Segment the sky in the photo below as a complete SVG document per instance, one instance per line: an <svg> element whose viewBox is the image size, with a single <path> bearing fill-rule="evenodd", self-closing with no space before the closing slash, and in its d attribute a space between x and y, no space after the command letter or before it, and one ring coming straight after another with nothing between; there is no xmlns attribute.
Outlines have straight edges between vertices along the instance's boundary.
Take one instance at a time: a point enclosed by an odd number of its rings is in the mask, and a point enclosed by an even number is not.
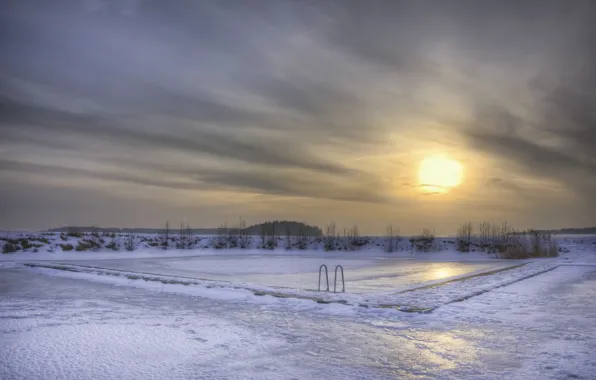
<svg viewBox="0 0 596 380"><path fill-rule="evenodd" d="M0 5L0 229L38 229L70 225L153 227L185 221L196 228L235 224L241 216L249 224L275 219L304 221L322 226L334 220L340 228L357 224L363 233L382 234L389 223L410 235L428 227L441 234L453 233L463 221L507 221L518 229L596 226L596 48L596 5L592 0L458 1L310 0L208 1L114 0L4 0ZM440 191L430 191L418 181L420 162L436 155L458 162L464 171L459 185Z"/></svg>

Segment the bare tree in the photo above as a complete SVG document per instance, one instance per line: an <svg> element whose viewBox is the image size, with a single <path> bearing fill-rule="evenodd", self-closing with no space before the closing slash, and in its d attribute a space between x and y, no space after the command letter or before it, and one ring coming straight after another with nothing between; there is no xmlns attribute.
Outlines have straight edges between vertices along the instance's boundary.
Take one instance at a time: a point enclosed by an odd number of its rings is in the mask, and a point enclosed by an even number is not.
<svg viewBox="0 0 596 380"><path fill-rule="evenodd" d="M170 222L166 221L165 227L163 231L162 232L161 241L161 245L163 249L163 250L167 250L169 247L169 236L170 232L169 223Z"/></svg>
<svg viewBox="0 0 596 380"><path fill-rule="evenodd" d="M390 225L386 228L385 241L385 251L389 253L395 252L400 249L399 242L400 244L399 228L392 226L394 225Z"/></svg>
<svg viewBox="0 0 596 380"><path fill-rule="evenodd" d="M291 250L292 248L291 232L290 229L289 225L286 226L285 245L285 249L287 250Z"/></svg>
<svg viewBox="0 0 596 380"><path fill-rule="evenodd" d="M249 238L248 233L246 230L246 221L241 217L239 218L238 231L238 244L240 248L247 248L249 244Z"/></svg>
<svg viewBox="0 0 596 380"><path fill-rule="evenodd" d="M461 252L470 252L470 247L472 243L472 236L473 226L471 222L468 222L461 225L458 230L457 236L457 240L458 250Z"/></svg>
<svg viewBox="0 0 596 380"><path fill-rule="evenodd" d="M479 244L482 250L486 250L490 244L490 235L491 225L488 221L484 221L479 224Z"/></svg>
<svg viewBox="0 0 596 380"><path fill-rule="evenodd" d="M186 247L186 241L185 228L184 223L181 223L179 231L178 238L176 245L176 248L179 249L185 249Z"/></svg>
<svg viewBox="0 0 596 380"><path fill-rule="evenodd" d="M509 226L507 221L503 221L505 222L502 222L500 231L499 242L502 245L506 245L508 241L512 231L511 227Z"/></svg>
<svg viewBox="0 0 596 380"><path fill-rule="evenodd" d="M336 226L335 222L331 222L333 223L328 224L326 228L325 240L324 245L324 249L327 251L332 251L336 249L336 243L337 239L336 230Z"/></svg>
<svg viewBox="0 0 596 380"><path fill-rule="evenodd" d="M266 246L266 238L267 234L265 224L262 224L260 229L261 241L261 248L263 248L263 250Z"/></svg>
<svg viewBox="0 0 596 380"><path fill-rule="evenodd" d="M277 222L266 222L261 225L261 249L276 249L277 245L276 226Z"/></svg>
<svg viewBox="0 0 596 380"><path fill-rule="evenodd" d="M300 250L304 250L308 248L309 241L308 230L304 225L300 225L300 230L298 242L298 247Z"/></svg>
<svg viewBox="0 0 596 380"><path fill-rule="evenodd" d="M135 234L131 233L128 233L126 236L125 243L124 241L124 246L127 251L133 251L135 248L135 242L136 238Z"/></svg>
<svg viewBox="0 0 596 380"><path fill-rule="evenodd" d="M88 238L89 244L93 249L95 251L99 250L101 247L104 241L100 236L98 228L95 225L91 227L91 231L89 239Z"/></svg>
<svg viewBox="0 0 596 380"><path fill-rule="evenodd" d="M269 249L273 250L277 247L276 222L273 222L270 224L266 248Z"/></svg>
<svg viewBox="0 0 596 380"><path fill-rule="evenodd" d="M179 234L178 243L177 241L176 247L179 249L191 249L193 244L193 235L192 230L189 224L187 223L181 223Z"/></svg>
<svg viewBox="0 0 596 380"><path fill-rule="evenodd" d="M219 249L228 248L228 237L229 231L228 233L227 223L224 223L224 224L217 228L217 236L213 238L212 244L214 248Z"/></svg>
<svg viewBox="0 0 596 380"><path fill-rule="evenodd" d="M347 237L346 249L352 251L354 251L360 248L364 243L360 241L359 234L358 226L354 225L348 230Z"/></svg>
<svg viewBox="0 0 596 380"><path fill-rule="evenodd" d="M186 249L190 249L193 248L194 240L194 238L192 230L188 222L187 221L185 230L186 240Z"/></svg>

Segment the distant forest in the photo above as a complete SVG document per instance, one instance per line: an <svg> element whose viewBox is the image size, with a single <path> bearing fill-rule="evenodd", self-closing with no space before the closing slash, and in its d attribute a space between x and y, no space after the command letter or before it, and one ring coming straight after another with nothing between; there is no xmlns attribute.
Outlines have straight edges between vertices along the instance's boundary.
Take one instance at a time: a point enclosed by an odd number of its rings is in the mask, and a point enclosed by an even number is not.
<svg viewBox="0 0 596 380"><path fill-rule="evenodd" d="M596 234L596 227L588 227L584 228L567 228L549 231L555 234L588 234L593 235L591 234Z"/></svg>
<svg viewBox="0 0 596 380"><path fill-rule="evenodd" d="M318 226L310 225L301 222L291 221L270 221L243 228L222 226L214 228L202 228L190 229L191 233L197 235L216 235L221 234L224 230L230 234L236 234L243 233L247 235L259 236L265 232L268 235L284 236L289 234L291 236L300 236L305 235L315 237L319 237L324 235L322 230ZM165 228L105 228L90 226L67 226L47 230L50 232L67 232L75 230L79 232L121 233L148 234L162 233ZM549 231L554 234L585 234L596 235L596 227L586 227L584 228L566 228ZM172 233L176 233L180 226L170 223L169 228ZM184 228L187 232L185 224ZM545 230L539 232L547 232Z"/></svg>
<svg viewBox="0 0 596 380"><path fill-rule="evenodd" d="M282 236L288 235L293 236L300 236L304 235L318 237L323 235L322 230L318 227L295 221L270 221L243 228L221 226L214 228L191 228L190 233L197 235L217 235L222 233L222 229L229 233L242 233L256 236L260 235L265 231L269 234L274 233L275 235ZM162 233L165 228L117 228L111 227L105 228L93 226L66 226L64 227L54 228L48 229L48 232L69 232L73 231L82 232L119 233L150 234ZM172 233L175 233L180 227L170 223L169 228ZM187 234L186 225L184 225L185 231Z"/></svg>

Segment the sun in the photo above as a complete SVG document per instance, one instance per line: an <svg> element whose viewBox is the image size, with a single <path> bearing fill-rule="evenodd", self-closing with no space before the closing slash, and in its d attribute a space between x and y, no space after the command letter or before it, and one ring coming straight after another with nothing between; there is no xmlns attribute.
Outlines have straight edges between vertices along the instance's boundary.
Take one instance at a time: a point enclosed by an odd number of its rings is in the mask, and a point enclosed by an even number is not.
<svg viewBox="0 0 596 380"><path fill-rule="evenodd" d="M449 189L460 185L463 175L463 167L459 162L443 156L431 156L423 159L419 166L418 179L419 184L425 191L432 192L447 192Z"/></svg>

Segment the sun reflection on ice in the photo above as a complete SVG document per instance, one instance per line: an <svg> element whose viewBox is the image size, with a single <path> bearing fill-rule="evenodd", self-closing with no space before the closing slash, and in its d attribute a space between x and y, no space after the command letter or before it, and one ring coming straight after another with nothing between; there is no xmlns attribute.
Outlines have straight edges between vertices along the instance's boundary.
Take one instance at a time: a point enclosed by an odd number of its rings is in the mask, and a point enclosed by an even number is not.
<svg viewBox="0 0 596 380"><path fill-rule="evenodd" d="M443 267L429 273L430 280L437 280L446 278L454 276L456 274L451 270L452 269L447 267Z"/></svg>
<svg viewBox="0 0 596 380"><path fill-rule="evenodd" d="M467 367L473 363L477 363L481 348L476 345L475 339L484 332L475 330L465 331L458 330L444 331L439 330L427 331L416 330L410 327L405 329L385 329L385 333L379 343L386 347L386 355L381 358L377 358L378 366L390 369L398 379L408 379L421 378L411 372L415 368L418 375L430 371L442 373L452 373Z"/></svg>

